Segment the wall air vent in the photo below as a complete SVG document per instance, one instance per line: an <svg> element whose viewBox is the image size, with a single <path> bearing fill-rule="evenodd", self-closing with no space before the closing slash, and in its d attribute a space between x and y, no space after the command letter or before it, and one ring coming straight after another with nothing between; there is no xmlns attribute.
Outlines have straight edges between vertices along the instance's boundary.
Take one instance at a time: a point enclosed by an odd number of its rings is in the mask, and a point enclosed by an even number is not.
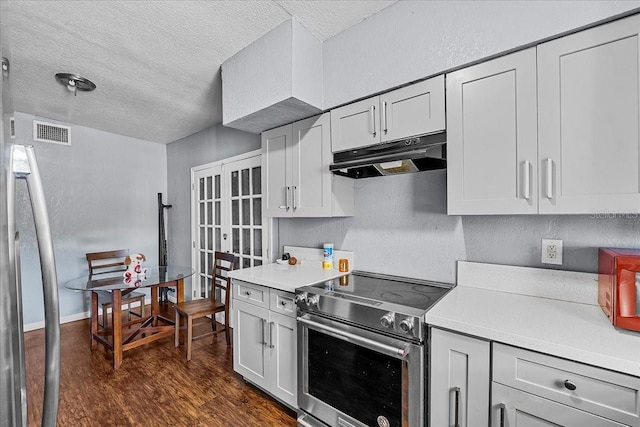
<svg viewBox="0 0 640 427"><path fill-rule="evenodd" d="M15 139L15 117L10 117L10 137L11 139Z"/></svg>
<svg viewBox="0 0 640 427"><path fill-rule="evenodd" d="M71 145L70 139L71 127L62 125L34 120L34 133L33 137L34 141L45 142L67 145Z"/></svg>

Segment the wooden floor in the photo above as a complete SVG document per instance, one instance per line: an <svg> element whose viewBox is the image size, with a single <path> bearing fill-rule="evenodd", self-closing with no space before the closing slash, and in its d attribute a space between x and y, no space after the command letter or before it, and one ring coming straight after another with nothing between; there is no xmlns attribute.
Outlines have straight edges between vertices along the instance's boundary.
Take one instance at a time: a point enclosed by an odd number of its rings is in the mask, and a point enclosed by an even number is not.
<svg viewBox="0 0 640 427"><path fill-rule="evenodd" d="M295 413L245 381L233 371L232 348L226 346L224 334L195 341L192 360L186 363L183 345L175 349L172 336L124 353L122 367L113 371L110 353L101 347L92 353L89 346L89 319L61 325L61 375L58 426L243 426L296 426ZM25 333L28 400L28 426L39 426L41 421L44 367L44 329ZM212 328L208 322L198 328Z"/></svg>

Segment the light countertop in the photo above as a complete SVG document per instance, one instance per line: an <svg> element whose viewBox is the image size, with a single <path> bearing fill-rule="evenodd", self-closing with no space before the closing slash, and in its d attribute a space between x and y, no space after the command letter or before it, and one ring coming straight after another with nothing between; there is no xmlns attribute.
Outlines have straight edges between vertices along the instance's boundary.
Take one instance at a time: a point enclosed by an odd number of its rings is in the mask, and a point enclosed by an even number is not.
<svg viewBox="0 0 640 427"><path fill-rule="evenodd" d="M533 277L527 277L529 293L539 295L525 295L520 293L517 285L499 290L489 288L498 286L492 283L482 289L474 283L460 284L460 277L466 275L459 272L459 285L450 292L426 314L426 322L431 325L487 339L633 375L640 376L640 333L615 329L598 305L562 300L562 296L548 297L547 292L532 290ZM587 274L581 273L576 282L587 278L582 293L590 294L597 292L597 288ZM563 284L558 282L540 285L552 287L555 293Z"/></svg>
<svg viewBox="0 0 640 427"><path fill-rule="evenodd" d="M350 273L339 272L337 269L323 269L319 263L313 263L305 261L300 265L281 265L276 263L266 264L261 266L231 271L228 275L234 279L265 286L283 291L292 292L299 287L306 286L336 278Z"/></svg>

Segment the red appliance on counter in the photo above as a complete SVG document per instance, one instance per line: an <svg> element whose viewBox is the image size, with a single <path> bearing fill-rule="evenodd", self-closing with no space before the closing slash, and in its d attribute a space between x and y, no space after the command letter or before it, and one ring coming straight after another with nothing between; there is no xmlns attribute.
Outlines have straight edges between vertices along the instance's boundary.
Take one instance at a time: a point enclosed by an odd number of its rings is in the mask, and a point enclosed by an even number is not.
<svg viewBox="0 0 640 427"><path fill-rule="evenodd" d="M615 327L637 331L640 331L640 294L638 282L640 270L640 249L599 248L599 257L598 302L605 313Z"/></svg>

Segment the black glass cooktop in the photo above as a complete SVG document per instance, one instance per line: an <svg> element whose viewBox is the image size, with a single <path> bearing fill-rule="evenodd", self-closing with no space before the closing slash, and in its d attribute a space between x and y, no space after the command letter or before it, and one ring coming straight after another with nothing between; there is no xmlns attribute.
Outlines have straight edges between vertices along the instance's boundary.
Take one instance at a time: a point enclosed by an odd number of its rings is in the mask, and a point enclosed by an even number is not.
<svg viewBox="0 0 640 427"><path fill-rule="evenodd" d="M441 283L361 272L355 272L349 275L314 285L317 288L332 292L334 296L361 302L371 301L371 305L379 302L396 304L419 309L426 310L434 304L452 288L452 284Z"/></svg>

